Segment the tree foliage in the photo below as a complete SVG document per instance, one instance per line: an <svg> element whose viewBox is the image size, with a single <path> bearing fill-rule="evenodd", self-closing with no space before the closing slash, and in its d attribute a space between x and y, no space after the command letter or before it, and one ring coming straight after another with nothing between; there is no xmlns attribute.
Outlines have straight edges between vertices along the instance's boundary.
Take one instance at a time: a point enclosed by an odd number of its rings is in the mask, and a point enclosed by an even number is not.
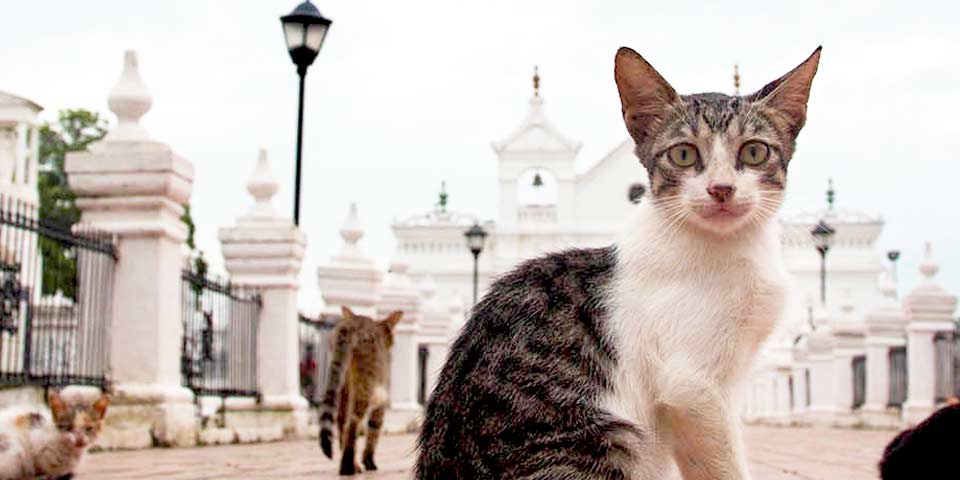
<svg viewBox="0 0 960 480"><path fill-rule="evenodd" d="M61 228L70 229L79 219L80 213L75 204L75 197L67 183L64 169L66 153L84 150L92 143L101 139L107 132L107 122L98 113L80 109L60 110L56 123L43 123L40 130L38 189L40 200L40 218ZM43 264L42 275L42 294L51 294L61 291L67 298L76 298L76 258L69 246L49 238L41 237L39 241Z"/></svg>

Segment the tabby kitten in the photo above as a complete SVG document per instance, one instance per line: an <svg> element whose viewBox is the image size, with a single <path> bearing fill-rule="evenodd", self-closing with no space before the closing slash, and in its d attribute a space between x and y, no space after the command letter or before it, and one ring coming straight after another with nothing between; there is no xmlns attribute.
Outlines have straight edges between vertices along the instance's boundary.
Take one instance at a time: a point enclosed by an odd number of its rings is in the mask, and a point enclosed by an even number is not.
<svg viewBox="0 0 960 480"><path fill-rule="evenodd" d="M49 412L35 409L11 409L0 415L0 480L17 479L70 479L87 449L93 444L100 431L110 399L105 393L91 403L78 395L65 398L57 391L51 391L48 397Z"/></svg>
<svg viewBox="0 0 960 480"><path fill-rule="evenodd" d="M374 457L388 402L388 390L390 366L390 349L393 343L394 330L402 316L402 312L394 312L382 321L375 321L368 317L354 314L348 307L342 307L342 318L333 331L334 350L329 369L328 381L321 408L320 446L325 455L332 459L332 433L333 421L336 416L338 436L342 450L340 475L350 475L361 471L355 460L355 449L359 425L366 417L367 423L365 447L362 459L364 468L368 471L377 470Z"/></svg>
<svg viewBox="0 0 960 480"><path fill-rule="evenodd" d="M739 428L738 388L757 351L782 314L787 276L782 260L775 212L780 204L796 138L805 121L807 99L820 55L819 48L801 65L750 96L730 96L718 93L680 95L635 51L621 47L615 58L615 75L627 128L636 143L635 153L649 174L649 200L640 203L615 244L607 248L565 251L527 262L498 280L475 309L450 354L426 410L415 471L418 479L662 479L674 461L685 479L749 479Z"/></svg>

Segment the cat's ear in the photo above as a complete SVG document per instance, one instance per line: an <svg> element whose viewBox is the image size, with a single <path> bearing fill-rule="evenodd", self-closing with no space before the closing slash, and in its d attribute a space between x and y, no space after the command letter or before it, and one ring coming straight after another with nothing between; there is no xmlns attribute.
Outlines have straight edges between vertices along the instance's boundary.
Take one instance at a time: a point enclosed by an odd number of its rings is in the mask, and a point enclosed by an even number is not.
<svg viewBox="0 0 960 480"><path fill-rule="evenodd" d="M59 391L55 390L50 390L48 394L48 403L52 416L56 419L61 417L66 413L67 407L65 402L61 396Z"/></svg>
<svg viewBox="0 0 960 480"><path fill-rule="evenodd" d="M644 143L653 128L679 101L679 96L676 92L644 58L635 51L627 47L620 47L615 58L615 79L619 92L626 128L637 144Z"/></svg>
<svg viewBox="0 0 960 480"><path fill-rule="evenodd" d="M790 133L796 136L805 124L807 105L811 86L818 67L822 47L818 47L804 62L780 78L766 85L759 91L747 97L750 101L757 101L768 107L779 114L779 119Z"/></svg>
<svg viewBox="0 0 960 480"><path fill-rule="evenodd" d="M341 308L342 318L346 319L347 318L353 318L355 315L352 310L348 307L346 306L342 306Z"/></svg>
<svg viewBox="0 0 960 480"><path fill-rule="evenodd" d="M394 330L397 325L400 321L403 315L403 311L394 311L383 321L390 329L390 330Z"/></svg>
<svg viewBox="0 0 960 480"><path fill-rule="evenodd" d="M105 416L107 408L110 402L110 396L106 393L104 393L93 403L92 408L96 415L98 419L103 419Z"/></svg>

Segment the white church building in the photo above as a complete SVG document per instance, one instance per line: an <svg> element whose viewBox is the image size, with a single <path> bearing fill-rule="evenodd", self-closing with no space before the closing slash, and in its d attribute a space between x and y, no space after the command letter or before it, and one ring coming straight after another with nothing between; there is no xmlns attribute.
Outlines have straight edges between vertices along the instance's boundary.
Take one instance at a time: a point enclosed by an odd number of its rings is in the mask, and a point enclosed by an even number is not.
<svg viewBox="0 0 960 480"><path fill-rule="evenodd" d="M886 305L878 281L885 270L884 257L875 244L884 227L882 218L861 212L835 208L832 181L824 205L800 214L781 217L784 260L794 282L782 325L765 346L749 387L743 413L747 419L792 422L813 418L806 411L814 390L812 410L821 409L823 422L849 424L862 421L853 411L868 389L863 378L857 394L852 363L865 357L865 317ZM552 251L573 247L592 247L609 245L639 198L647 175L633 153L633 142L629 137L584 170L576 169L581 144L550 123L539 88L539 76L534 74L534 90L527 116L514 131L491 145L497 158L499 191L497 219L483 224L489 235L479 261L480 297L492 281L522 261ZM392 227L398 243L397 258L403 259L405 273L415 281L435 284L439 297L457 297L465 306L472 303L473 260L464 244L464 231L475 222L475 215L447 210L446 192L442 190L439 203L431 210L394 223ZM832 370L812 380L804 352L815 324L829 325L835 339L850 339L850 347L837 362L837 379ZM826 264L826 305L820 303L821 259L810 231L821 219L835 229ZM887 346L905 346L906 332L901 326L898 338ZM884 417L887 424L896 413L892 410ZM424 372L432 378L436 370Z"/></svg>

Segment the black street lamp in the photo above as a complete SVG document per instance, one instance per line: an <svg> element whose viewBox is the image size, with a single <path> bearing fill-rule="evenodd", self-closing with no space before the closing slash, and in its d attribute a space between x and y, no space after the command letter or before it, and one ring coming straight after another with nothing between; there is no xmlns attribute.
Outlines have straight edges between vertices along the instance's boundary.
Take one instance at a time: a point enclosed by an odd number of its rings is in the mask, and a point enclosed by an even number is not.
<svg viewBox="0 0 960 480"><path fill-rule="evenodd" d="M484 247L485 241L488 234L478 223L476 223L464 233L467 243L469 249L473 255L474 259L473 286L473 303L476 304L478 299L478 259Z"/></svg>
<svg viewBox="0 0 960 480"><path fill-rule="evenodd" d="M825 307L825 286L826 276L825 259L832 242L832 238L835 232L833 228L828 225L821 219L817 225L811 230L811 234L814 238L815 246L821 257L821 266L820 271L821 283L820 287L821 293L821 304Z"/></svg>
<svg viewBox="0 0 960 480"><path fill-rule="evenodd" d="M304 82L308 67L313 63L320 50L332 21L322 16L319 10L308 0L300 4L289 14L280 18L283 28L286 44L293 63L297 66L297 72L299 76L299 100L294 195L294 224L299 226L302 138L304 102Z"/></svg>

